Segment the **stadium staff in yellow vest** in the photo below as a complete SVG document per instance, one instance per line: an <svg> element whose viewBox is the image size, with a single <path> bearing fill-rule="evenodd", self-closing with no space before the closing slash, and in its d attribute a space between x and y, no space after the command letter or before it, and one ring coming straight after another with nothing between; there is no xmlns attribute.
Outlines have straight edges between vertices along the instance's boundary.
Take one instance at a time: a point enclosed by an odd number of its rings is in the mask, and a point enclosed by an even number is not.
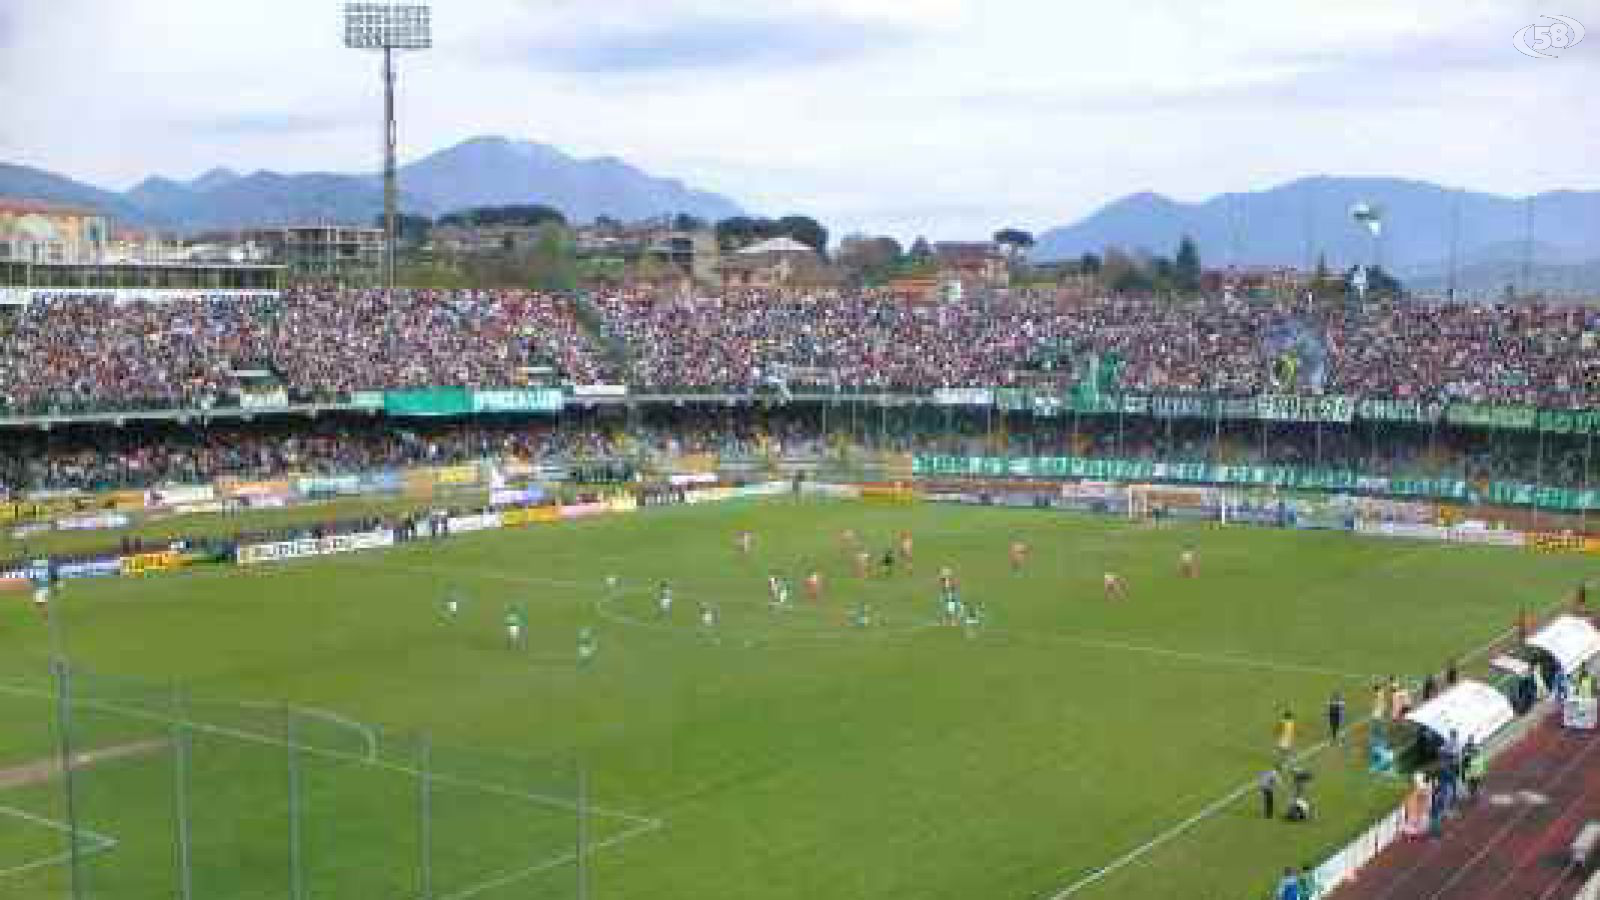
<svg viewBox="0 0 1600 900"><path fill-rule="evenodd" d="M1278 763L1280 767L1287 765L1293 754L1296 729L1296 723L1292 711L1286 709L1277 725L1276 734L1276 746L1278 758Z"/></svg>

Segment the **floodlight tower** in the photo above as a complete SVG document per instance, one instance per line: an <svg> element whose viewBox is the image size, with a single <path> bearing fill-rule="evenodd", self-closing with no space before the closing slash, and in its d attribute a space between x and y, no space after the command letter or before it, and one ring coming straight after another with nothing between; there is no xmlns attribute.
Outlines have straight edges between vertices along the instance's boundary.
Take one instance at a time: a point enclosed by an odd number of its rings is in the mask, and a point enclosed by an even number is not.
<svg viewBox="0 0 1600 900"><path fill-rule="evenodd" d="M395 76L392 57L395 50L424 50L431 47L430 9L427 5L362 2L345 4L345 45L350 49L381 50L383 55L384 116L384 278L387 289L391 292L395 289L397 224L396 146L397 134L394 100Z"/></svg>

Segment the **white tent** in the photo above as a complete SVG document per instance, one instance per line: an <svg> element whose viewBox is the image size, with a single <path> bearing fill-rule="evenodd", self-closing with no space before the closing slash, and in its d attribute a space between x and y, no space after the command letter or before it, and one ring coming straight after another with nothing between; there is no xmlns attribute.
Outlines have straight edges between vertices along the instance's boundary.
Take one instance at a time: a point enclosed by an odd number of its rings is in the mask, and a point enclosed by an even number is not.
<svg viewBox="0 0 1600 900"><path fill-rule="evenodd" d="M1441 739L1448 740L1452 732L1456 732L1461 741L1473 740L1481 744L1514 719L1514 712L1507 698L1494 688L1477 681L1462 681L1407 714L1405 718L1432 732Z"/></svg>
<svg viewBox="0 0 1600 900"><path fill-rule="evenodd" d="M1564 615L1555 619L1527 640L1528 644L1543 650L1552 656L1563 672L1574 673L1588 660L1600 653L1600 632L1587 620L1576 616Z"/></svg>

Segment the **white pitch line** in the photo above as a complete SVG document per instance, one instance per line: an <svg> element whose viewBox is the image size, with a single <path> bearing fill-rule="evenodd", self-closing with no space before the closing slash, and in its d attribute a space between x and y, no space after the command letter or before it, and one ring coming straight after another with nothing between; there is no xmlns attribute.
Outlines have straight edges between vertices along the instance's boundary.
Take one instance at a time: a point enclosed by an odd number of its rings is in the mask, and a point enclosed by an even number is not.
<svg viewBox="0 0 1600 900"><path fill-rule="evenodd" d="M81 705L166 725L181 725L201 732L274 747L288 747L282 739L205 723L175 718L102 701L82 700ZM572 810L577 810L577 803L570 799L526 792L430 771L427 775L431 781L474 790L489 794ZM382 760L369 760L360 754L296 744L297 751L329 759L361 764L411 777L421 777L421 770ZM661 824L661 820L586 803L585 810L602 816L621 819L640 825L648 823ZM53 696L50 692L12 686L0 683L0 692L49 700Z"/></svg>
<svg viewBox="0 0 1600 900"><path fill-rule="evenodd" d="M1334 677L1343 679L1369 681L1373 675L1346 672L1333 669L1227 654L1192 651L1050 632L1030 631L1024 633L1013 630L1003 632L1029 639L1036 639L1097 649L1148 654L1208 664Z"/></svg>
<svg viewBox="0 0 1600 900"><path fill-rule="evenodd" d="M71 825L8 806L0 806L0 814L28 822L62 834L72 835L74 830ZM72 851L68 851L0 870L0 878L21 874L30 871L69 862L73 856ZM89 846L82 847L79 852L80 856L102 853L115 848L119 843L116 839L87 829L79 828L76 833L92 842Z"/></svg>
<svg viewBox="0 0 1600 900"><path fill-rule="evenodd" d="M1185 819L1171 826L1104 865L1095 869L1059 890L1047 896L1047 900L1064 900L1131 864L1227 807L1256 787L1256 781L1252 779L1231 790ZM1302 762L1318 754L1330 745L1325 741L1306 749L1295 757L1295 762Z"/></svg>
<svg viewBox="0 0 1600 900"><path fill-rule="evenodd" d="M501 875L440 898L440 900L465 900L485 891L494 889L573 862L578 859L578 852L574 849L528 867ZM592 855L597 852L659 828L659 822L638 825L587 847L585 855Z"/></svg>

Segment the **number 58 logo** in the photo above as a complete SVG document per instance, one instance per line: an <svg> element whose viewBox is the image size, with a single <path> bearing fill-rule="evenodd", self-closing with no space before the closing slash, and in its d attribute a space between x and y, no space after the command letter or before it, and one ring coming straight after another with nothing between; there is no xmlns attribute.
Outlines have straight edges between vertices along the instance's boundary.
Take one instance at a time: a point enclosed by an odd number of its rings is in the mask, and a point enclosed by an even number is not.
<svg viewBox="0 0 1600 900"><path fill-rule="evenodd" d="M1548 24L1530 24L1514 33L1513 45L1521 54L1535 58L1557 58L1560 51L1579 44L1585 36L1584 26L1572 17L1556 15L1541 15L1541 19L1553 20Z"/></svg>

